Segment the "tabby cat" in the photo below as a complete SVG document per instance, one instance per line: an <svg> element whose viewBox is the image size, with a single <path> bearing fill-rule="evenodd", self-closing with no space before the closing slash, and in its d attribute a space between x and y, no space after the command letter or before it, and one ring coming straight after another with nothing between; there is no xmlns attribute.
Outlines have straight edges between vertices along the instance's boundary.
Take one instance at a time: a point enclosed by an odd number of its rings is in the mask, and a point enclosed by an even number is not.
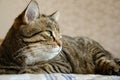
<svg viewBox="0 0 120 80"><path fill-rule="evenodd" d="M60 34L59 25L57 22L59 16L58 12L54 12L53 14L49 15L39 14L39 10L38 3L34 0L32 0L27 7L15 20L13 25L8 32L0 47L0 74L11 74L32 73L65 73L86 74L101 74L106 75L119 74L120 64L120 60L115 58L110 55L112 54L107 51L100 45L97 42L86 37L75 37L63 36Z"/></svg>

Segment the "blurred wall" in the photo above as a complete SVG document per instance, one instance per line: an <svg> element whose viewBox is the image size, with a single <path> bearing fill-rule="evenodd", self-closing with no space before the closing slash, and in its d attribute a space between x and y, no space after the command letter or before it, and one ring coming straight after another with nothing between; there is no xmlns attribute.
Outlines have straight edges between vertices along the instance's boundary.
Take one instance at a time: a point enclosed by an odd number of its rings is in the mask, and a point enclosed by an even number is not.
<svg viewBox="0 0 120 80"><path fill-rule="evenodd" d="M106 49L113 53L115 56L120 57L120 17L120 0L37 0L39 4L40 10L41 13L50 14L57 10L61 11L59 12L61 13L59 22L61 31L64 35L65 34L72 36L87 36L97 41ZM31 0L0 0L0 37L3 39L8 30L11 26L16 16L17 16L22 12L29 2Z"/></svg>

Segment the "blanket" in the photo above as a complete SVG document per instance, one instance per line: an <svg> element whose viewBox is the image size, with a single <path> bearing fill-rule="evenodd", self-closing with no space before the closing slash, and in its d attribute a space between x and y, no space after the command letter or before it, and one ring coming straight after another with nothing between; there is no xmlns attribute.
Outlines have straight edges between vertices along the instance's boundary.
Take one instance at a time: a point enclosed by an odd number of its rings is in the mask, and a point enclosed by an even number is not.
<svg viewBox="0 0 120 80"><path fill-rule="evenodd" d="M57 73L55 74L21 74L15 75L17 74L11 75L0 75L0 80L120 80L120 77L118 76L110 76L96 75L89 75L75 74L67 74Z"/></svg>

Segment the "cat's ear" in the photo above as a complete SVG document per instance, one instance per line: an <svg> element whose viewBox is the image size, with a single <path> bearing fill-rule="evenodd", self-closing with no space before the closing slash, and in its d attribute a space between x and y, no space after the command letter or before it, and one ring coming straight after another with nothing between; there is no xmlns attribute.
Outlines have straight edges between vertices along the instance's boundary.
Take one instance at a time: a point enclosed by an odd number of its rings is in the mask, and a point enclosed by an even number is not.
<svg viewBox="0 0 120 80"><path fill-rule="evenodd" d="M31 22L32 21L33 21L39 17L39 8L38 4L35 0L31 0L31 1L27 7L24 12L24 16L22 17L24 17L24 21L27 23Z"/></svg>
<svg viewBox="0 0 120 80"><path fill-rule="evenodd" d="M61 12L57 11L50 15L50 17L51 17L56 21L60 20L59 19L60 13Z"/></svg>

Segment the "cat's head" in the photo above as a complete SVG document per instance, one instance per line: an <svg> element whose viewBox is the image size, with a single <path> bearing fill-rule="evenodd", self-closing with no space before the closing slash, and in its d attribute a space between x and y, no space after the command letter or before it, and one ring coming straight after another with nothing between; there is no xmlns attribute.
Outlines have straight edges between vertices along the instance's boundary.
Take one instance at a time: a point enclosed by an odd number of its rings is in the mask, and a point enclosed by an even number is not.
<svg viewBox="0 0 120 80"><path fill-rule="evenodd" d="M7 35L4 41L3 42L2 46L6 48L6 53L16 59L22 56L26 57L25 58L25 63L27 64L31 64L40 61L44 61L49 60L56 56L61 50L62 46L61 37L58 23L57 22L59 16L58 12L54 12L53 14L49 15L40 14L39 11L39 7L36 1L34 0L32 0L24 11L16 18L14 23L13 25L7 34Z"/></svg>

